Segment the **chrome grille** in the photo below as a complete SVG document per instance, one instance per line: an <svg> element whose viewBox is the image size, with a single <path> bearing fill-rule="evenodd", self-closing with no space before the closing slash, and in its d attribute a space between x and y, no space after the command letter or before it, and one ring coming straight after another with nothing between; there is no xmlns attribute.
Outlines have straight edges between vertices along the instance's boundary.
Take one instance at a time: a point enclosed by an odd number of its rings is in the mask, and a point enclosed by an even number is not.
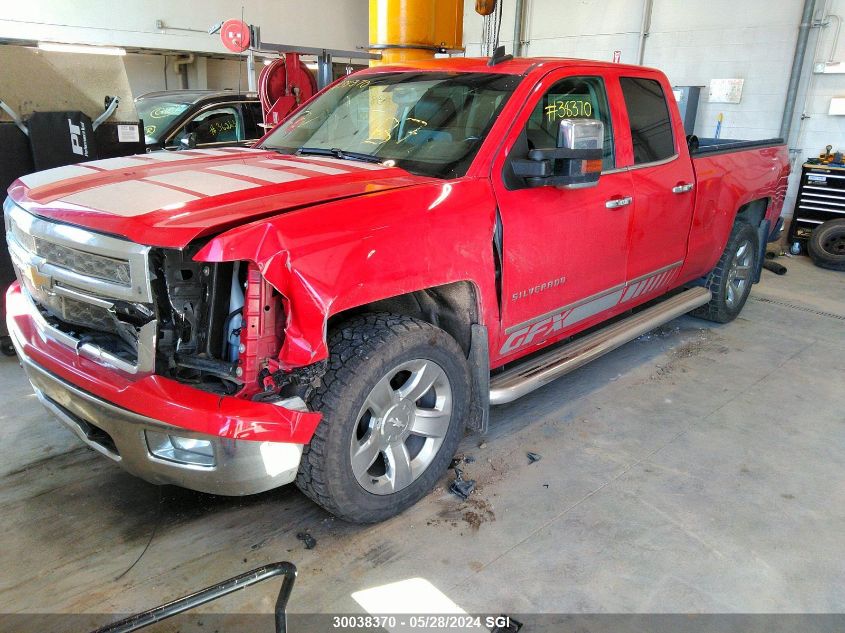
<svg viewBox="0 0 845 633"><path fill-rule="evenodd" d="M63 285L100 297L135 302L152 303L152 294L147 262L149 247L72 226L35 217L14 204L7 198L4 208L6 218L7 238L13 257L16 251L23 264L36 267L38 271Z"/></svg>
<svg viewBox="0 0 845 633"><path fill-rule="evenodd" d="M106 332L116 332L117 328L114 318L107 308L59 294L54 291L47 291L40 287L36 287L29 279L19 274L19 279L36 303L46 309L50 314L67 323Z"/></svg>
<svg viewBox="0 0 845 633"><path fill-rule="evenodd" d="M129 261L100 256L42 240L36 238L35 243L36 253L52 264L82 274L127 286L131 286L131 278Z"/></svg>
<svg viewBox="0 0 845 633"><path fill-rule="evenodd" d="M9 221L9 228L15 240L26 250L32 252L37 252L37 244L35 238L25 232L10 218Z"/></svg>
<svg viewBox="0 0 845 633"><path fill-rule="evenodd" d="M152 293L148 263L149 247L68 225L39 218L28 213L7 198L4 207L7 239L9 250L19 281L44 317L38 324L43 333L47 330L54 338L98 360L132 373L150 373L154 367L156 324L153 320L140 327L120 319L115 304L135 306L134 310L152 315ZM79 327L89 332L115 334L126 343L134 342L136 362L128 363L124 353L120 358L83 340L87 338L78 333Z"/></svg>

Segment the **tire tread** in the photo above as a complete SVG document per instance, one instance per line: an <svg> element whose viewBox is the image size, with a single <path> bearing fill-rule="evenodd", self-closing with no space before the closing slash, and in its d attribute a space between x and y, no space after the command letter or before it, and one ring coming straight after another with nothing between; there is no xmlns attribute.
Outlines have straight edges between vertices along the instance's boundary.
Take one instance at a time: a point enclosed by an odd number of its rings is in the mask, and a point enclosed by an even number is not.
<svg viewBox="0 0 845 633"><path fill-rule="evenodd" d="M328 342L330 353L327 369L320 385L314 392L309 401L310 408L323 413L323 419L317 427L310 443L304 447L299 470L295 484L304 494L336 516L355 522L372 522L367 517L351 514L343 509L329 491L329 477L326 448L330 431L330 420L342 417L337 414L338 394L349 388L357 368L376 350L411 333L421 331L442 334L442 330L431 324L409 316L387 313L370 313L352 317L340 324L330 334Z"/></svg>
<svg viewBox="0 0 845 633"><path fill-rule="evenodd" d="M723 282L731 263L736 246L744 232L748 233L752 246L757 254L757 239L756 232L750 224L739 221L734 224L725 248L716 265L706 278L704 285L713 295L709 302L690 312L691 316L718 323L726 323L732 321L741 311L745 301L741 302L739 307L734 313L728 308L723 295ZM754 265L758 256L755 254Z"/></svg>
<svg viewBox="0 0 845 633"><path fill-rule="evenodd" d="M814 229L807 243L807 251L816 266L827 269L841 271L845 270L845 261L842 257L825 250L823 244L823 235L831 230L836 231L845 231L845 219L828 220Z"/></svg>

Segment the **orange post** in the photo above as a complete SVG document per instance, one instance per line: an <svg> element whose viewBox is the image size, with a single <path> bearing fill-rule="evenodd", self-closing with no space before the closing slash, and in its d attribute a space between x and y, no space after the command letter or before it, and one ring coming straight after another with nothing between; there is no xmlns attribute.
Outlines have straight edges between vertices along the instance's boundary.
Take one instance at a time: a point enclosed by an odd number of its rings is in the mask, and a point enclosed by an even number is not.
<svg viewBox="0 0 845 633"><path fill-rule="evenodd" d="M370 0L369 11L369 28L371 52L382 53L382 59L372 61L370 65L380 65L432 58L438 51L460 49L462 44L463 14L463 0Z"/></svg>

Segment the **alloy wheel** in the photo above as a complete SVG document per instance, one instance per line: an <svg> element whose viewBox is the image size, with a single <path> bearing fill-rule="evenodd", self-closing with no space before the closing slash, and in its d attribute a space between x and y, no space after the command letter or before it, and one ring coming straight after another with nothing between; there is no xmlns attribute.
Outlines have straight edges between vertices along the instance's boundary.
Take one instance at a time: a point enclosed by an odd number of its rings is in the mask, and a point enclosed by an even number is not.
<svg viewBox="0 0 845 633"><path fill-rule="evenodd" d="M416 359L399 364L378 381L366 398L356 420L350 443L350 457L353 474L360 485L370 493L382 495L396 493L410 485L423 474L434 459L448 432L452 414L452 389L445 371L434 361L426 359Z"/></svg>
<svg viewBox="0 0 845 633"><path fill-rule="evenodd" d="M754 255L752 242L746 240L741 242L734 254L727 275L726 292L725 299L726 303L730 308L734 308L743 298L747 288L751 281L751 269Z"/></svg>

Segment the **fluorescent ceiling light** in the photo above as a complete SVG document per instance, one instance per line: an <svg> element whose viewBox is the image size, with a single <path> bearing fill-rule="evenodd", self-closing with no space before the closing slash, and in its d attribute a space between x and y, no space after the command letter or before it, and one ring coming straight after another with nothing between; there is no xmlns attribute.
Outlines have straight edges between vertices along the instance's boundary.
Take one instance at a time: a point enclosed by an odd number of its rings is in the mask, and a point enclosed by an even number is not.
<svg viewBox="0 0 845 633"><path fill-rule="evenodd" d="M122 48L111 46L94 46L74 44L68 44L52 42L38 42L38 48L45 51L105 55L121 56L126 55L126 50Z"/></svg>

